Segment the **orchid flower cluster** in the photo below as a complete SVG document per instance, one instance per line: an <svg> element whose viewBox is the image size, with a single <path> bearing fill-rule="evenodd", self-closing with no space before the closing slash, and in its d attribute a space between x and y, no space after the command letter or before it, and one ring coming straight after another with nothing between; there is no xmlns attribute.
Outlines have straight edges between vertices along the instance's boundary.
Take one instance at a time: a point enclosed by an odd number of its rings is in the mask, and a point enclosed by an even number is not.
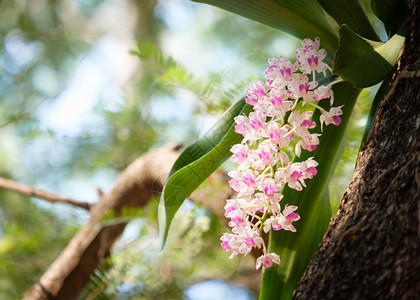
<svg viewBox="0 0 420 300"><path fill-rule="evenodd" d="M305 180L313 178L317 173L316 168L318 164L312 157L304 161L291 163L290 157L294 144L294 151L299 158L303 149L311 152L318 147L320 134L309 132L318 125L311 119L314 109L319 109L321 113L320 120L321 132L324 123L337 126L341 123L342 107L329 107L329 112L317 104L320 100L329 99L332 106L334 99L331 87L334 82L322 87L315 79L317 74L322 73L326 76L326 71L331 69L323 61L327 53L324 49L319 49L319 37L314 40L306 39L302 41L302 48L296 49L296 63L282 57L268 59L269 65L265 73L266 81L255 81L252 87L247 89L246 102L253 106L254 110L248 116L242 115L235 117L235 131L244 137L242 143L234 145L231 149L233 162L239 164L236 169L227 174L232 178L228 183L238 193L236 197L227 201L225 208L225 216L230 219L229 225L232 229L232 233L226 233L221 237L223 250L232 252L231 258L238 254L246 255L254 248L262 249L263 255L256 259L256 268L272 266L273 262L279 264L281 258L275 253L268 253L261 232L267 233L270 229L296 231L293 223L301 218L296 212L297 206L285 204L282 211L280 203L283 199L282 188L286 185L298 191L305 187Z"/></svg>

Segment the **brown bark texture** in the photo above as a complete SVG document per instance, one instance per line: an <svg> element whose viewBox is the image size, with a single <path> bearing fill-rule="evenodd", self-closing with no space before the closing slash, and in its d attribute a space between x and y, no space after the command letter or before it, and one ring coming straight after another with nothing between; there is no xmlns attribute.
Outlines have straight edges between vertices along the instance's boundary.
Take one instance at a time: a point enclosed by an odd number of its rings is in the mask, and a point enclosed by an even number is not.
<svg viewBox="0 0 420 300"><path fill-rule="evenodd" d="M412 16L408 21L409 33L399 63L399 67L392 80L388 90L376 113L368 138L359 155L354 176L341 200L341 204L337 214L332 220L325 236L294 294L294 299L420 299L420 117L420 0L413 1Z"/></svg>

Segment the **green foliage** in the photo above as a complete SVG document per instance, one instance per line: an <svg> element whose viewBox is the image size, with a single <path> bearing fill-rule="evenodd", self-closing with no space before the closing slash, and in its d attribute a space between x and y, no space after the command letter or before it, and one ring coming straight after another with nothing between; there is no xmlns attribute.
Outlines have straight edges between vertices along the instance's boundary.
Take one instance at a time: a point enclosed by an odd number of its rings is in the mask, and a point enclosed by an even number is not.
<svg viewBox="0 0 420 300"><path fill-rule="evenodd" d="M59 86L58 82L62 82L72 74L74 66L80 58L89 48L89 44L79 36L70 31L63 28L60 18L60 14L62 1L42 1L37 3L33 2L11 1L0 1L0 17L2 21L0 25L0 62L0 96L2 100L0 112L0 125L16 119L41 103ZM26 55L14 58L12 48L17 46L27 47ZM80 14L79 19L81 24L86 22L86 16ZM41 74L46 78L42 81L35 77Z"/></svg>
<svg viewBox="0 0 420 300"><path fill-rule="evenodd" d="M287 187L283 188L283 193L289 204L299 206L299 214L301 218L296 224L297 233L282 231L270 233L269 251L279 254L282 260L279 266L272 267L264 270L261 290L260 299L289 299L314 253L315 253L328 225L332 213L329 200L328 183L340 157L340 147L345 141L345 133L360 90L354 89L347 83L341 83L333 86L335 97L335 105L344 105L342 122L339 127L329 126L325 128L320 139L320 145L315 151L302 153L302 161L312 156L318 163L318 174L308 182L307 188L299 192ZM312 118L318 119L320 115L318 109Z"/></svg>
<svg viewBox="0 0 420 300"><path fill-rule="evenodd" d="M234 131L234 117L243 113L248 113L251 108L243 99L235 103L221 118L205 136L195 143L186 148L175 162L171 170L166 184L162 193L160 210L159 211L160 239L163 247L174 215L187 197L208 177L230 156L230 148L232 145L240 142L242 137Z"/></svg>
<svg viewBox="0 0 420 300"><path fill-rule="evenodd" d="M169 94L176 97L176 92L183 88L192 92L204 106L205 111L201 111L201 113L208 112L223 113L230 105L230 104L238 99L242 93L241 90L245 83L240 81L232 84L231 88L222 88L223 80L229 76L223 72L213 73L209 73L208 77L204 78L195 76L184 67L169 56L165 56L159 46L149 43L144 45L138 44L138 50L129 52L139 57L143 63L149 67L154 77L151 86L156 93Z"/></svg>
<svg viewBox="0 0 420 300"><path fill-rule="evenodd" d="M308 38L320 37L322 45L327 51L332 52L337 43L337 35L329 23L325 14L321 6L314 0L289 1L287 0L255 0L247 1L243 0L239 1L235 0L200 0L196 2L201 2L216 6L280 30L288 33L300 39Z"/></svg>
<svg viewBox="0 0 420 300"><path fill-rule="evenodd" d="M61 251L64 244L68 242L71 236L76 232L77 228L65 224L52 213L41 209L32 203L29 199L10 192L0 191L0 299L19 299L23 293L45 269L50 263Z"/></svg>
<svg viewBox="0 0 420 300"><path fill-rule="evenodd" d="M119 170L122 170L138 157L152 147L156 142L158 138L158 132L161 127L146 110L148 99L133 99L130 97L121 104L120 109L116 111L112 111L100 109L100 113L106 118L109 128L106 135L100 137L96 136L86 137L80 140L80 149L74 153L73 161L82 161L87 165L92 165L98 169L111 166ZM79 166L79 170L83 167Z"/></svg>
<svg viewBox="0 0 420 300"><path fill-rule="evenodd" d="M344 151L346 133L351 114L356 103L360 90L353 88L347 82L334 86L336 105L345 105L344 114L341 125L338 129L330 127L325 130L320 143L328 146L320 146L314 153L306 154L302 159L314 156L319 163L318 176L310 182L307 189L299 193L287 188L283 192L289 203L299 205L302 219L296 227L300 233L298 238L288 232L273 232L270 236L269 251L280 254L283 261L280 265L264 270L260 299L285 299L289 298L321 240L330 220L332 210L329 198L328 184L332 177L333 172ZM353 64L357 64L359 57L382 46L382 43L376 42L361 43L362 38L357 39L351 28L356 32L364 36L375 40L379 39L368 19L364 9L359 1L318 1L327 12L340 24L348 24L341 26L339 48L335 57L334 66L334 72L347 80L355 86L363 87L379 82L390 70L386 70L385 74L368 72L368 76L377 76L373 79L361 78L362 85L358 84L355 71L350 72L354 77L348 76L347 68ZM301 20L302 16L307 17L305 10L301 8L297 9L299 16L290 11L297 8L303 2L286 3L282 1L262 1L256 2L204 1L293 34L301 38L313 36L307 32L301 37L296 31L309 29L310 18L306 18L306 23ZM162 202L170 220L185 197L193 191L195 187L188 188L191 172L186 172L177 184L169 190L173 199L170 203ZM379 52L384 55L388 64L392 63L394 53L389 53L390 48L383 47ZM312 28L329 24L325 18L320 18L311 24ZM327 38L326 47L331 52L336 45ZM180 164L183 167L198 158L192 156L190 160ZM289 22L289 16L294 16L298 25ZM315 1L305 1L306 5L317 5ZM168 231L168 223L163 223L161 227ZM317 8L311 10L322 13L321 9ZM274 22L271 12L278 17ZM402 45L393 45L399 50ZM360 71L361 67L360 63L356 68ZM290 30L289 26L293 26L295 31ZM317 36L324 38L318 31ZM313 118L319 118L319 113ZM175 165L175 171L180 168ZM334 211L336 206L334 202ZM177 198L180 193L181 197Z"/></svg>
<svg viewBox="0 0 420 300"><path fill-rule="evenodd" d="M403 24L408 17L410 13L410 9L407 0L371 0L371 6L372 10L375 14L384 24L387 30L388 36L390 37L395 34L398 30Z"/></svg>
<svg viewBox="0 0 420 300"><path fill-rule="evenodd" d="M285 35L263 25L267 25L293 35L300 39L318 37L331 55L340 44L333 69L354 86L364 87L378 82L389 75L403 40L400 35L386 44L371 42L379 40L368 19L372 12L366 12L357 0L304 0L300 1L278 0L210 0L196 1L212 4L247 18L233 17L226 13L210 21L201 39L223 42L230 52L242 57L242 66L230 73L223 71L199 78L162 51L158 43L160 31L166 28L153 12L157 1L133 1L129 4L133 14L138 16L131 33L143 44L135 54L141 59L137 76L128 82L122 99L114 109L105 108L106 96L98 102L95 112L103 122L99 131L84 130L79 136L72 138L57 136L53 129L41 129L35 108L52 104L56 95L63 91L77 66L97 38L104 34L95 21L95 13L108 1L75 1L76 8L68 10L64 0L27 2L15 1L0 1L0 133L5 145L13 145L10 155L1 153L1 171L10 170L37 183L42 179L60 186L71 177L92 177L93 172L110 168L121 170L145 151L174 137L172 129L181 137L182 127L187 133L179 139L186 143L192 142L198 129L191 117L182 124L175 120L158 121L151 112L151 105L161 97L176 99L180 90L188 90L195 98L191 102L193 117L223 112L242 94L245 84L235 80L266 60L267 55L274 56L270 47L275 39L280 40ZM237 112L222 120L222 129L212 133L186 149L174 167L170 181L165 189L166 218L161 216L161 235L166 236L170 220L174 224L164 253L158 253L151 241L157 236L156 221L157 201L147 210L124 210L120 216L110 214L102 220L107 225L140 219L145 224L136 241L116 249L108 264L98 268L84 296L99 299L106 299L119 296L137 299L178 299L183 297L182 289L195 282L212 277L231 279L244 274L254 274L250 268L241 269L242 259L228 260L219 245L219 237L224 230L218 219L201 208L194 208L195 214L182 212L174 217L175 212L184 200L229 154L230 145L239 141L232 131L233 119L244 107L243 100L232 107ZM352 128L344 125L326 128L321 140L330 149L319 148L315 154L320 163L319 174L309 182L308 189L301 192L285 191L285 196L299 206L300 221L296 225L298 232L273 234L269 248L281 254L282 264L265 271L261 297L270 299L290 295L308 261L312 256L333 212L337 209L337 195L328 200L328 182L333 182L330 194L338 195L337 186L344 186L353 167L362 131L364 114L370 105L372 93L364 90L354 111ZM16 299L42 273L64 246L76 229L49 211L41 209L26 198L0 191L0 299ZM383 22L392 36L405 20L409 9L406 1L387 0L381 1L372 0L372 9ZM336 104L344 104L344 118L349 118L358 91L346 84L336 86ZM22 66L5 47L14 38L33 50L34 57ZM39 155L31 151L27 162L22 161L17 149L24 147L32 149L35 142L50 146L53 150ZM343 150L345 166L339 166L333 178L332 172L340 156ZM6 128L16 136L12 140L1 125L17 119ZM380 101L387 83L383 83L374 102ZM342 26L340 43L333 19ZM126 293L119 289L128 285L133 288ZM226 78L235 81L230 87L226 87ZM254 269L252 258L247 256L250 267Z"/></svg>
<svg viewBox="0 0 420 300"><path fill-rule="evenodd" d="M257 70L264 68L267 62L267 58L276 55L288 56L288 52L297 47L293 46L299 44L300 40L288 34L258 22L254 22L240 16L222 10L218 10L219 17L209 26L203 34L202 39L208 43L217 44L222 43L224 48L230 52L235 54L240 62L240 67L241 73L237 72L237 67L228 64L225 69L233 71L231 73L225 74L236 81L238 77L246 75L251 77L237 87L242 91L244 86L257 78Z"/></svg>
<svg viewBox="0 0 420 300"><path fill-rule="evenodd" d="M143 210L142 208L132 207L122 207L119 213L117 213L113 210L110 211L105 214L100 218L99 223L102 226L111 226L119 224L127 223L140 217L143 216Z"/></svg>
<svg viewBox="0 0 420 300"><path fill-rule="evenodd" d="M405 37L407 30L403 28L386 43L377 42L366 39L356 34L346 25L340 26L340 43L334 58L333 65L333 72L345 80L350 82L353 86L361 88L371 86L383 80L386 75L393 69L397 61L401 49L405 41Z"/></svg>
<svg viewBox="0 0 420 300"><path fill-rule="evenodd" d="M243 258L237 257L226 262L224 250L219 246L219 237L224 229L217 217L209 213L205 208L196 205L191 211L182 211L175 216L166 249L162 252L156 249L154 242L157 228L153 218L145 216L138 219L137 224L141 223L140 238L116 248L113 254L104 265L97 268L86 289L78 299L108 299L112 298L125 299L182 299L184 289L195 283L212 278L221 278L227 280L241 276L257 275L252 257ZM157 209L158 202L151 202L145 209L151 212ZM209 189L209 182L202 188Z"/></svg>
<svg viewBox="0 0 420 300"><path fill-rule="evenodd" d="M369 39L378 41L379 37L373 28L369 20L365 10L360 0L317 0L329 15L333 17L336 22L341 26L341 25L345 24L349 27L356 33Z"/></svg>

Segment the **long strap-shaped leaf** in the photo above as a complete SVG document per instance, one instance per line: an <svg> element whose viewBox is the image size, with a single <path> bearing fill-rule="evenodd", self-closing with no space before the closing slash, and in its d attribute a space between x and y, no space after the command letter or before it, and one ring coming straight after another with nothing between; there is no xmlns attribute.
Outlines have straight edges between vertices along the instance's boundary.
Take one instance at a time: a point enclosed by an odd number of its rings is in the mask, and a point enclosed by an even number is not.
<svg viewBox="0 0 420 300"><path fill-rule="evenodd" d="M372 41L364 38L354 32L346 25L342 25L339 30L340 36L339 46L335 54L333 65L333 73L350 82L353 86L361 88L371 86L382 81L385 77L395 66L401 49L404 44L407 29L403 27L388 41L384 43Z"/></svg>
<svg viewBox="0 0 420 300"><path fill-rule="evenodd" d="M403 24L410 14L411 10L408 4L408 0L371 0L371 6L372 10L379 19L383 22L386 27L389 37L396 33Z"/></svg>
<svg viewBox="0 0 420 300"><path fill-rule="evenodd" d="M229 11L272 27L286 32L300 39L319 37L321 40L321 44L327 51L332 53L336 47L338 41L336 33L329 23L322 7L318 4L316 0L193 0L196 2L201 2L216 6Z"/></svg>
<svg viewBox="0 0 420 300"><path fill-rule="evenodd" d="M159 232L161 248L164 246L169 229L170 224L176 212L180 207L186 198L190 196L192 192L224 162L227 158L231 156L230 148L234 144L240 143L243 137L238 134L234 131L234 117L243 113L247 114L252 110L251 106L245 103L244 98L232 105L229 109L204 137L188 147L184 150L174 164L170 172L168 180L164 187L160 200L159 213Z"/></svg>
<svg viewBox="0 0 420 300"><path fill-rule="evenodd" d="M365 10L360 0L317 0L320 4L331 17L340 25L345 24L351 28L355 32L360 35L364 37L373 40L378 41L380 40L372 25L369 20Z"/></svg>
<svg viewBox="0 0 420 300"><path fill-rule="evenodd" d="M325 232L331 217L331 210L328 197L328 182L336 162L340 147L343 142L345 132L360 90L352 88L349 83L340 83L333 87L336 101L334 105L344 105L341 125L337 127L331 125L325 128L320 140L320 145L313 153L305 152L299 160L304 160L311 156L319 163L317 176L307 182L307 188L300 192L287 188L283 189L284 201L291 204L299 206L298 212L301 218L296 224L297 232L278 231L270 233L269 252L274 252L280 255L281 263L264 270L260 298L265 300L278 299L290 299L293 291L296 287L306 267L316 250ZM314 113L314 118L319 118L319 112Z"/></svg>

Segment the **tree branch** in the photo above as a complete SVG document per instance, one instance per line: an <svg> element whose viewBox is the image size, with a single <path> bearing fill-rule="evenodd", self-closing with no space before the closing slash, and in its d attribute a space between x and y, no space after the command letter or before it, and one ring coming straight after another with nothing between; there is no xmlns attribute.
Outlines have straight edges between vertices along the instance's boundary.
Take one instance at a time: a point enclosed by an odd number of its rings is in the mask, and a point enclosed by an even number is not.
<svg viewBox="0 0 420 300"><path fill-rule="evenodd" d="M64 203L79 207L88 210L90 210L93 205L87 202L83 202L68 198L65 198L53 193L44 191L33 187L28 185L22 184L12 180L0 177L0 188L11 190L26 196L33 197L49 201L55 203Z"/></svg>
<svg viewBox="0 0 420 300"><path fill-rule="evenodd" d="M166 177L179 154L175 145L168 145L149 152L140 157L127 167L121 174L112 190L104 195L98 203L92 207L90 220L77 233L58 257L31 288L27 291L23 298L28 300L45 299L74 299L83 289L97 266L108 256L115 241L124 230L126 223L104 226L99 222L107 212L114 211L118 217L123 207L143 207L154 196L161 192Z"/></svg>
<svg viewBox="0 0 420 300"><path fill-rule="evenodd" d="M83 290L95 268L110 254L113 244L125 228L126 223L112 223L108 225L100 220L107 212L114 211L116 216L119 216L122 208L145 206L149 200L160 193L170 169L178 156L179 145L168 145L149 152L140 157L126 168L121 174L114 187L111 191L103 195L98 203L91 207L91 217L87 224L82 227L57 258L34 285L27 291L23 298L28 300L49 299L74 299ZM227 224L227 220L224 216L224 210L225 200L233 196L233 190L226 185L226 179L223 174L217 173L208 180L219 181L223 183L199 189L191 195L190 199L206 207ZM250 288L255 287L256 280L242 283L250 283ZM257 272L251 274L252 278L261 275ZM221 184L224 188L220 189Z"/></svg>

